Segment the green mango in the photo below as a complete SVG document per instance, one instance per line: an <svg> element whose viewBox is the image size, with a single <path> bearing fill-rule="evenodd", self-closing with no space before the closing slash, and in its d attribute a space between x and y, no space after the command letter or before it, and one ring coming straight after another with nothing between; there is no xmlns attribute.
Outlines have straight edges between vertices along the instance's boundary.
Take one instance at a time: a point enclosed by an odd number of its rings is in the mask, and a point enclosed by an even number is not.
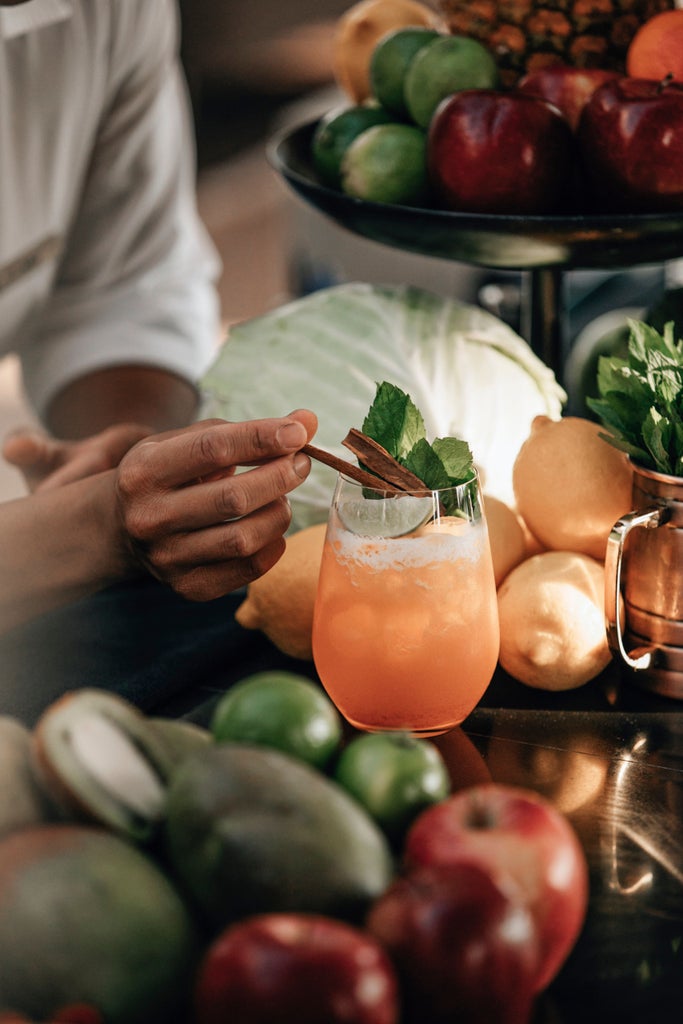
<svg viewBox="0 0 683 1024"><path fill-rule="evenodd" d="M97 1008L108 1024L170 1024L186 1019L199 948L195 926L180 894L152 860L127 841L97 828L56 823L13 832L0 843L0 1010L15 1010L35 1020L49 1021L61 1006L85 1002Z"/></svg>

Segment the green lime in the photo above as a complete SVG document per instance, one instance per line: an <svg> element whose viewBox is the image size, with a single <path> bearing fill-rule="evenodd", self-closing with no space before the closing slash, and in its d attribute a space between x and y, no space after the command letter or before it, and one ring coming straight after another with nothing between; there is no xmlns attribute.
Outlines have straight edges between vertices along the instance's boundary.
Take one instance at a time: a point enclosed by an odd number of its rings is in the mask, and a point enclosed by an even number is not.
<svg viewBox="0 0 683 1024"><path fill-rule="evenodd" d="M391 839L400 839L419 812L429 806L446 798L451 790L448 771L441 753L432 742L403 733L376 733L363 735L351 741L341 754L335 770L335 780L360 802Z"/></svg>
<svg viewBox="0 0 683 1024"><path fill-rule="evenodd" d="M404 93L407 108L412 119L422 128L427 128L438 105L448 95L467 89L494 88L498 87L498 69L492 53L478 41L464 36L442 36L425 46L417 53L411 62L405 76Z"/></svg>
<svg viewBox="0 0 683 1024"><path fill-rule="evenodd" d="M408 534L419 528L431 517L434 511L433 500L431 496L420 497L408 494L390 498L349 499L338 506L337 511L342 524L352 533L365 536L394 538Z"/></svg>
<svg viewBox="0 0 683 1024"><path fill-rule="evenodd" d="M351 142L363 131L372 126L391 122L396 119L380 106L359 105L329 112L319 122L314 133L312 143L312 156L315 169L322 182L334 188L341 188L340 166L343 156Z"/></svg>
<svg viewBox="0 0 683 1024"><path fill-rule="evenodd" d="M427 28L407 27L390 33L381 39L372 52L369 71L372 93L386 109L403 117L408 115L404 94L404 79L411 61L423 46L440 37L438 32Z"/></svg>
<svg viewBox="0 0 683 1024"><path fill-rule="evenodd" d="M341 171L343 191L354 197L377 202L409 205L423 201L427 193L428 179L426 149L426 134L420 129L412 125L389 124L370 127L356 137L347 150L342 160Z"/></svg>
<svg viewBox="0 0 683 1024"><path fill-rule="evenodd" d="M232 687L219 701L211 721L211 730L217 743L238 742L278 749L321 769L335 752L341 740L342 730L341 719L335 707L319 686L306 677L285 671L264 671L245 678Z"/></svg>

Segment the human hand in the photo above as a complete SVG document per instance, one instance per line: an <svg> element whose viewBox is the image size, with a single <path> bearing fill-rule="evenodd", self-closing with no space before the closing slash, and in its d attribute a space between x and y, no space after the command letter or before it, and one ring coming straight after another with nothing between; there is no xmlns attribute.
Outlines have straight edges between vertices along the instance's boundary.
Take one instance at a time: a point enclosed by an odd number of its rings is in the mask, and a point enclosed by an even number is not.
<svg viewBox="0 0 683 1024"><path fill-rule="evenodd" d="M287 417L232 423L220 420L203 421L186 428L140 441L123 459L116 474L117 511L125 546L139 565L187 599L198 601L212 600L250 582L270 569L283 553L291 512L286 496L309 476L310 459L300 451L317 429L316 415L306 410L298 410ZM237 474L236 467L251 467Z"/></svg>
<svg viewBox="0 0 683 1024"><path fill-rule="evenodd" d="M112 426L91 437L76 441L60 440L34 429L24 429L13 432L4 441L2 451L4 458L22 473L30 492L49 490L117 466L124 455L134 444L151 433L150 429L140 424L126 423Z"/></svg>

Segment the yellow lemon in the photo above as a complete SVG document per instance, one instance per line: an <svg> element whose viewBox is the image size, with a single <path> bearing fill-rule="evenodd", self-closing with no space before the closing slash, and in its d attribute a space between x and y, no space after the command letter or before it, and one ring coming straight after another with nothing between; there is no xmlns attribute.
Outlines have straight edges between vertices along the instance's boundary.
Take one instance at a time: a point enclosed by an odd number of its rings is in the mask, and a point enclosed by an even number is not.
<svg viewBox="0 0 683 1024"><path fill-rule="evenodd" d="M558 691L576 688L591 680L607 667L611 659L604 625L604 567L600 562L580 553L561 551L546 551L528 558L511 571L499 588L498 599L501 639L499 660L502 668L517 680L533 688Z"/></svg>
<svg viewBox="0 0 683 1024"><path fill-rule="evenodd" d="M609 533L615 522L631 509L632 469L629 459L600 436L605 431L598 423L579 417L568 417L558 420L539 415L532 422L530 434L521 447L513 465L513 486L517 508L531 533L545 549L581 552L599 560L604 560Z"/></svg>
<svg viewBox="0 0 683 1024"><path fill-rule="evenodd" d="M527 550L525 534L518 516L506 503L490 495L484 495L484 506L486 515L496 586L498 587L511 570L526 558Z"/></svg>
<svg viewBox="0 0 683 1024"><path fill-rule="evenodd" d="M325 524L314 524L287 537L285 551L279 561L265 574L248 585L246 598L235 613L235 618L244 628L261 630L279 650L292 657L304 660L312 660L312 621L325 533Z"/></svg>

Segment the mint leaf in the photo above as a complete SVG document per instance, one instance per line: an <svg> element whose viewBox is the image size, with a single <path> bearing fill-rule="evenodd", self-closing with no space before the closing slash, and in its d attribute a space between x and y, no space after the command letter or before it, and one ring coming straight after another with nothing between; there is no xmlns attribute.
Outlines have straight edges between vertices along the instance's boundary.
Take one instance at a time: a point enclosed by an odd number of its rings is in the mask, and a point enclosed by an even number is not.
<svg viewBox="0 0 683 1024"><path fill-rule="evenodd" d="M437 438L431 445L427 439L423 417L409 396L395 385L384 382L378 384L374 400L363 423L362 432L384 447L398 462L413 473L432 491L460 484L472 479L474 474L474 463L469 445L463 440L453 437Z"/></svg>
<svg viewBox="0 0 683 1024"><path fill-rule="evenodd" d="M386 382L377 385L375 397L362 425L362 432L380 444L396 459L401 462L420 439L425 438L426 432L423 417L408 395L396 386Z"/></svg>
<svg viewBox="0 0 683 1024"><path fill-rule="evenodd" d="M466 441L452 437L436 438L431 446L439 457L445 468L452 485L464 482L472 477L474 466L473 456L469 445Z"/></svg>
<svg viewBox="0 0 683 1024"><path fill-rule="evenodd" d="M667 323L662 333L642 321L629 321L628 357L624 359L602 356L599 361L597 379L599 398L586 400L589 408L598 415L610 432L606 439L616 447L626 452L640 465L668 474L679 475L683 464L683 340L674 341L673 323Z"/></svg>
<svg viewBox="0 0 683 1024"><path fill-rule="evenodd" d="M652 408L643 423L643 438L656 467L662 472L667 472L670 464L668 448L671 431L670 425L655 408Z"/></svg>
<svg viewBox="0 0 683 1024"><path fill-rule="evenodd" d="M451 482L447 470L438 455L426 439L422 437L414 446L403 461L403 465L410 470L423 481L427 488L434 490L450 486Z"/></svg>

